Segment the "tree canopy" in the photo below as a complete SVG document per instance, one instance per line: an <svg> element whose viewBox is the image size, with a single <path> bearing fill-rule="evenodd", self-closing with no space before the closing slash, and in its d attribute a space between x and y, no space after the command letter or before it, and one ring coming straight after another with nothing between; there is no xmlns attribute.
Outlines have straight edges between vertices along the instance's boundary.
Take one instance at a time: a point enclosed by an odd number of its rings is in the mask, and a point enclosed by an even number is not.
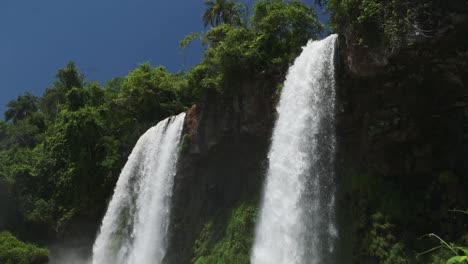
<svg viewBox="0 0 468 264"><path fill-rule="evenodd" d="M212 27L218 26L224 23L232 25L241 25L242 21L242 12L246 9L243 5L232 0L205 0L205 4L207 9L203 15L203 22L206 28L209 24Z"/></svg>
<svg viewBox="0 0 468 264"><path fill-rule="evenodd" d="M23 95L21 95L15 100L10 101L7 105L8 109L4 115L6 121L11 121L15 122L23 120L34 113L38 110L39 98L30 93L26 93Z"/></svg>
<svg viewBox="0 0 468 264"><path fill-rule="evenodd" d="M49 254L48 250L39 248L34 245L25 243L19 240L10 233L5 231L0 233L0 262L4 264L43 264L48 263L49 259L48 254Z"/></svg>

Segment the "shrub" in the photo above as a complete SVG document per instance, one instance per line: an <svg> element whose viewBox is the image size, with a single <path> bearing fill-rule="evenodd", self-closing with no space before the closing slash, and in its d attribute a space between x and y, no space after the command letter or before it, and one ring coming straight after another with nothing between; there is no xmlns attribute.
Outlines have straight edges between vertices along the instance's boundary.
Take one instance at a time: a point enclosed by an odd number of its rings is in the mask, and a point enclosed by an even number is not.
<svg viewBox="0 0 468 264"><path fill-rule="evenodd" d="M43 249L31 244L28 244L21 241L14 237L11 233L5 231L0 233L0 263L7 264L43 264L48 263L49 259L49 253L47 249Z"/></svg>
<svg viewBox="0 0 468 264"><path fill-rule="evenodd" d="M256 209L253 205L247 204L243 204L233 210L228 222L224 235L221 235L221 239L217 240L216 231L213 223L210 222L205 225L198 239L195 243L194 252L195 257L192 261L196 264L249 264L250 249L253 243L254 223L256 215Z"/></svg>

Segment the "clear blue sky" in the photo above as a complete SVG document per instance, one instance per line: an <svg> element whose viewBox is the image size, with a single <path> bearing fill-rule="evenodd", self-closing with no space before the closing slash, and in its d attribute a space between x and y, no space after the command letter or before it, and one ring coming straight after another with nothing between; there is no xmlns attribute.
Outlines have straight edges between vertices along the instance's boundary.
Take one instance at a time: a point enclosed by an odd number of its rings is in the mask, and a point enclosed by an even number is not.
<svg viewBox="0 0 468 264"><path fill-rule="evenodd" d="M185 60L179 49L179 41L192 32L200 32L204 30L201 18L205 8L202 0L31 0L0 0L0 115L2 120L6 103L27 91L40 95L54 80L55 73L70 61L74 61L89 81L98 81L102 83L117 76L124 76L142 62L149 62L154 66L163 65L172 73L184 68L192 66L201 60L203 49L198 43L192 44L185 52ZM247 0L243 2L252 4L255 0Z"/></svg>

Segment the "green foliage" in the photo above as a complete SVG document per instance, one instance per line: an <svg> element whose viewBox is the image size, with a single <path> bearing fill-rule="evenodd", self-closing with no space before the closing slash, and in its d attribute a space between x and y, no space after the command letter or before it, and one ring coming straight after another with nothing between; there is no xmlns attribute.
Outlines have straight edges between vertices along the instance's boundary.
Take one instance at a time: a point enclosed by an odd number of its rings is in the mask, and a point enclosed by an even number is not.
<svg viewBox="0 0 468 264"><path fill-rule="evenodd" d="M56 76L58 80L58 81L53 84L57 88L67 91L73 88L83 88L84 84L84 75L80 73L76 67L74 62L69 62L67 66L64 68L59 70Z"/></svg>
<svg viewBox="0 0 468 264"><path fill-rule="evenodd" d="M4 115L7 122L11 120L15 122L25 119L30 116L38 110L39 99L31 93L26 93L20 96L15 100L10 101L7 105L8 109Z"/></svg>
<svg viewBox="0 0 468 264"><path fill-rule="evenodd" d="M432 257L432 262L430 263L437 264L467 264L468 262L468 247L454 246L456 245L450 244L446 244L439 248L439 254L433 254Z"/></svg>
<svg viewBox="0 0 468 264"><path fill-rule="evenodd" d="M380 263L387 264L404 264L409 263L405 257L404 248L403 244L397 242L396 238L393 234L393 227L381 213L376 213L371 216L371 227L366 237L364 238L366 242L366 248L363 249L364 254L370 256L378 257L380 259Z"/></svg>
<svg viewBox="0 0 468 264"><path fill-rule="evenodd" d="M454 256L447 260L446 264L464 264L468 263L468 255L467 253L463 253L466 255L460 256ZM468 248L463 248L466 250L468 250Z"/></svg>
<svg viewBox="0 0 468 264"><path fill-rule="evenodd" d="M428 253L431 253L437 250L438 252L432 255L432 263L437 264L441 263L448 264L464 264L468 263L468 247L456 245L452 243L448 243L440 237L434 233L430 233L422 237L436 238L439 243L439 245L417 255L417 257L424 255ZM461 213L468 216L468 210L464 211L464 210L453 209L455 210L450 210L451 213ZM451 173L445 172L440 175L449 175Z"/></svg>
<svg viewBox="0 0 468 264"><path fill-rule="evenodd" d="M448 1L414 0L390 0L386 1L380 0L316 0L316 2L327 8L331 15L330 23L333 29L340 33L347 33L348 37L352 38L355 42L354 44L370 47L380 46L389 49L395 49L409 45L419 38L432 38L442 29L452 23L447 17L457 14L463 14L467 11L463 6L463 1Z"/></svg>
<svg viewBox="0 0 468 264"><path fill-rule="evenodd" d="M236 94L243 80L248 80L256 76L262 75L269 79L282 80L290 63L296 58L307 41L312 38L317 38L322 29L314 10L300 1L286 1L276 0L271 1L263 0L255 3L250 23L244 23L240 26L236 23L223 23L214 21L213 26L205 35L201 35L192 33L181 42L181 48L185 47L196 38L200 38L203 44L208 47L202 63L192 69L188 76L190 85L189 86L196 98L204 99L211 89L228 96ZM224 1L217 1L216 3L229 3ZM210 7L207 12L213 12Z"/></svg>
<svg viewBox="0 0 468 264"><path fill-rule="evenodd" d="M0 143L0 148L27 147L33 147L41 141L43 137L43 133L46 129L45 120L44 116L40 113L35 113L30 116L24 120L17 121L12 125L6 125L3 130L4 136L3 140Z"/></svg>
<svg viewBox="0 0 468 264"><path fill-rule="evenodd" d="M67 101L67 108L70 110L75 111L84 106L87 100L86 95L87 97L87 91L83 89L79 88L73 87L66 93Z"/></svg>
<svg viewBox="0 0 468 264"><path fill-rule="evenodd" d="M224 25L215 28L208 33L206 38L210 40L211 47L205 55L205 62L210 68L215 69L219 77L211 76L212 79L220 79L220 83L222 87L221 92L231 93L239 88L235 85L243 78L247 75L255 73L259 68L261 60L260 55L254 41L254 32L245 28L234 28L228 25Z"/></svg>
<svg viewBox="0 0 468 264"><path fill-rule="evenodd" d="M351 170L347 178L348 182L344 183L351 198L350 211L355 224L354 228L356 244L354 250L354 255L357 263L367 257L379 258L382 263L432 263L436 264L445 262L451 255L447 255L447 248L436 252L432 250L430 254L416 258L415 252L421 252L432 245L418 238L428 230L435 230L451 240L462 244L466 233L466 220L446 215L453 208L466 206L462 195L459 199L448 193L457 188L463 189L460 175L448 170L441 170L441 174L435 173L433 177L426 175L400 178L397 176L387 177L380 175L371 174L364 169L355 171ZM374 215L370 212L382 212ZM451 224L446 224L450 218Z"/></svg>
<svg viewBox="0 0 468 264"><path fill-rule="evenodd" d="M16 238L9 232L4 231L0 233L0 263L7 264L43 264L48 263L49 259L49 254L48 250L39 248L34 245L25 243L20 241Z"/></svg>
<svg viewBox="0 0 468 264"><path fill-rule="evenodd" d="M309 39L316 39L323 28L319 22L314 10L310 7L299 1L291 1L287 2L279 0L268 1L262 0L255 3L252 19L252 26L257 33L256 41L263 57L270 57L264 62L268 63L268 67L280 67L283 71L297 57L301 50L301 47L305 45Z"/></svg>
<svg viewBox="0 0 468 264"><path fill-rule="evenodd" d="M248 204L243 204L233 210L231 216L229 217L227 225L223 235L220 236L216 234L216 229L214 223L210 222L205 225L199 237L195 242L193 263L198 264L249 264L249 259L251 247L253 243L254 223L255 225L256 210L255 206Z"/></svg>
<svg viewBox="0 0 468 264"><path fill-rule="evenodd" d="M66 102L66 93L61 89L54 87L55 88L50 88L46 89L46 90L41 101L41 105L40 107L43 112L48 119L53 122L56 120L57 116L60 111L64 106Z"/></svg>
<svg viewBox="0 0 468 264"><path fill-rule="evenodd" d="M139 120L144 121L159 120L163 117L176 114L185 110L184 106L180 101L180 94L187 84L186 80L182 76L169 74L163 67L152 68L149 64L142 64L136 70L132 71L122 84L122 91L116 102L128 111Z"/></svg>
<svg viewBox="0 0 468 264"><path fill-rule="evenodd" d="M16 209L22 220L8 225L20 229L23 222L28 231L36 233L38 237L51 236L73 231L73 223L82 219L97 221L105 208L107 199L112 191L122 166L139 136L151 126L167 116L177 114L186 109L191 95L187 92L188 78L181 74L170 74L162 67L152 67L148 64L143 64L124 78L117 78L110 81L106 87L102 87L97 83L86 83L74 64L70 63L65 68L58 71L57 80L40 98L27 94L10 104L10 112L20 113L12 116L13 122L0 122L0 183L11 190Z"/></svg>
<svg viewBox="0 0 468 264"><path fill-rule="evenodd" d="M193 104L199 102L203 102L207 97L208 93L213 92L222 92L220 88L221 86L221 75L217 74L212 67L206 64L199 64L192 68L192 69L186 77L187 79L189 89L186 89L182 95L183 101L189 104Z"/></svg>
<svg viewBox="0 0 468 264"><path fill-rule="evenodd" d="M184 134L180 143L179 150L179 152L183 154L188 152L190 148L190 142L191 144L190 137L188 134Z"/></svg>
<svg viewBox="0 0 468 264"><path fill-rule="evenodd" d="M365 45L376 45L384 43L394 48L406 44L409 39L408 35L414 28L412 23L416 23L417 13L421 13L421 7L425 6L425 1L395 0L388 1L376 0L358 0L354 1L346 0L326 0L327 8L331 13L331 24L335 31L342 32L353 32L356 36L356 44Z"/></svg>
<svg viewBox="0 0 468 264"><path fill-rule="evenodd" d="M446 264L447 260L451 258L453 253L449 250L445 248L438 248L438 250L431 254L429 263L434 264Z"/></svg>
<svg viewBox="0 0 468 264"><path fill-rule="evenodd" d="M241 19L243 10L246 10L242 3L237 3L232 0L205 0L205 4L207 7L207 9L203 15L203 20L205 27L209 25L213 27L218 26L224 23L236 26L243 24Z"/></svg>
<svg viewBox="0 0 468 264"><path fill-rule="evenodd" d="M204 225L204 226L198 238L197 239L194 244L194 255L193 262L195 263L206 256L210 256L209 255L213 246L214 239L215 233L214 229L213 222L209 222Z"/></svg>
<svg viewBox="0 0 468 264"><path fill-rule="evenodd" d="M426 254L435 250L440 250L441 254L434 254L432 258L433 262L434 263L457 264L464 264L468 263L468 247L458 246L448 243L438 236L432 233L424 236L427 237L431 237L435 238L439 241L440 245L417 255L420 256ZM462 211L460 212L467 213Z"/></svg>
<svg viewBox="0 0 468 264"><path fill-rule="evenodd" d="M183 49L185 48L193 42L194 40L202 38L200 37L202 36L198 33L192 33L188 35L183 39L181 40L179 44L179 48Z"/></svg>

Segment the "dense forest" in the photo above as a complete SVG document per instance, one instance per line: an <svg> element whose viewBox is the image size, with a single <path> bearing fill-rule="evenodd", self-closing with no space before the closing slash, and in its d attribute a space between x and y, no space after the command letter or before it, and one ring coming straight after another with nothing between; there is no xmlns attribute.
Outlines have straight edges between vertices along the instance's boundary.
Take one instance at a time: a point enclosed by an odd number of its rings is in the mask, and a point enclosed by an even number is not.
<svg viewBox="0 0 468 264"><path fill-rule="evenodd" d="M54 242L65 240L84 233L91 237L95 236L121 170L140 135L166 117L197 107L206 108L214 104L226 106L244 96L245 84L261 82L251 88L268 87L262 94L267 104L275 105L289 67L310 39L318 39L331 32L340 33L340 39L350 55L342 55L343 61L351 58L354 64L340 67L348 72L339 84L377 88L380 80L406 78L417 74L400 71L387 71L387 63L399 55L430 49L431 56L451 59L460 77L458 90L466 96L468 51L466 36L468 5L465 1L409 0L317 0L317 4L330 14L329 24L322 25L312 7L298 0L257 0L251 10L242 4L229 0L208 0L202 20L208 31L189 35L179 43L182 50L195 41L200 41L206 49L202 61L188 71L169 73L163 66L153 67L145 62L126 76L109 80L105 85L88 81L73 62L58 70L54 80L41 96L26 93L9 102L0 125L0 249L0 263L47 264L49 251L45 247ZM392 264L415 263L468 263L468 182L466 152L464 157L442 157L451 166L415 175L412 180L402 177L390 178L373 173L380 168L371 163L346 165L348 169L339 180L342 204L348 200L346 217L352 217L352 224L342 229L351 234L340 244L351 249L342 250L347 258L339 263L379 263ZM248 263L259 196L246 191L228 211L217 211L212 218L198 223L200 229L189 254L193 263ZM379 138L388 123L377 116L368 137ZM188 135L183 137L180 151L189 153L191 140ZM459 127L467 128L467 107L459 119ZM444 44L447 37L461 38L459 46ZM456 55L447 55L447 49L452 49ZM439 88L430 86L427 93ZM429 61L421 60L419 68ZM366 82L367 75L376 78ZM404 88L412 89L410 81Z"/></svg>

